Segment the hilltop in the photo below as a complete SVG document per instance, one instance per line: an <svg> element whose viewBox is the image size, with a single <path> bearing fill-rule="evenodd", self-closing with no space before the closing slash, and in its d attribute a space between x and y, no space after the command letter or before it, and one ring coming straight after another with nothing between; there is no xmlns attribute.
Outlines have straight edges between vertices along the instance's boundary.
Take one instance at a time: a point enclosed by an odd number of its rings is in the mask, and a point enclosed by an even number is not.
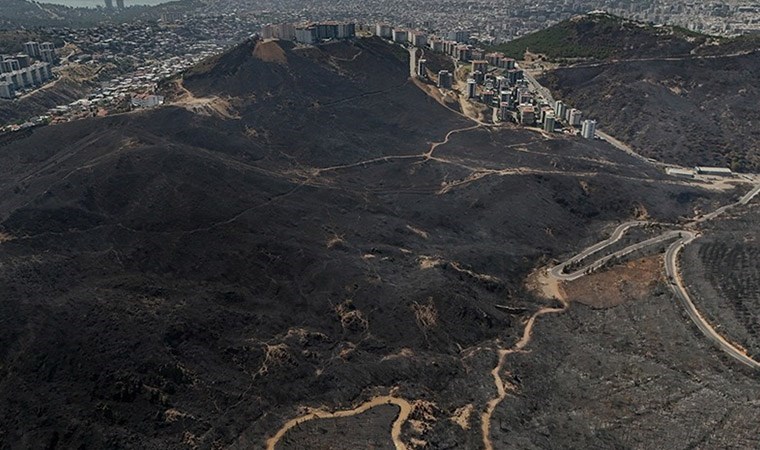
<svg viewBox="0 0 760 450"><path fill-rule="evenodd" d="M623 18L605 13L591 13L585 15L577 16L541 30L494 47L495 49L517 59L522 59L527 51L533 54L541 54L550 60L605 59L682 56L701 51L706 51L715 44L731 44L735 47L747 46L746 39L732 39L715 37L691 31L681 27L654 25Z"/></svg>
<svg viewBox="0 0 760 450"><path fill-rule="evenodd" d="M304 408L349 409L380 394L402 397L414 405L400 432L404 442L427 443L433 448L481 448L482 415L499 391L492 374L501 353L521 339L530 316L558 301L537 296L525 283L533 271L594 241L612 223L640 217L676 222L696 209L711 210L737 194L668 178L659 170L600 141L474 122L431 98L410 79L406 50L374 38L309 47L276 41L248 41L164 84L166 107L28 130L0 145L0 448L258 448ZM682 386L680 367L706 351L690 328L672 326L680 311L658 286L641 308L631 301L620 314L573 306L573 314L539 327L559 330L537 340L541 354L522 350L505 376L515 408L499 407L490 435L499 449L521 431L547 436L556 428L565 442L582 447L622 446L634 432L667 423L659 414L631 415L632 403L618 399L565 426L567 403L580 391L586 406L595 404L588 379L637 402L660 398L668 386ZM668 423L672 430L730 438L734 430L713 428L723 415L712 403L733 381L734 372L715 357L699 365L700 377L712 383L689 400L706 420ZM357 447L340 436L347 428L338 421L324 428L296 427L281 443L292 448ZM372 442L388 443L397 405L372 410L361 429ZM641 339L650 330L668 330L666 345ZM599 434L600 421L625 423ZM557 395L546 395L558 379L566 379ZM683 420L685 413L664 408L666 413ZM663 433L662 446L679 444ZM616 347L593 355L599 344ZM630 325L645 321L644 332Z"/></svg>

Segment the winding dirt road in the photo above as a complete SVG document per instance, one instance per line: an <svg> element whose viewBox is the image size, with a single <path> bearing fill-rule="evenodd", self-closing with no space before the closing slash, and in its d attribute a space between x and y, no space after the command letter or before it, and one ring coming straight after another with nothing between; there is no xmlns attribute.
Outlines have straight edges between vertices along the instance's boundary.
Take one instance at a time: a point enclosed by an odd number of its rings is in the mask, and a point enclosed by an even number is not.
<svg viewBox="0 0 760 450"><path fill-rule="evenodd" d="M501 376L504 364L508 355L515 353L524 352L525 347L531 342L533 328L538 318L544 315L562 313L568 308L569 304L561 299L562 307L558 308L546 307L540 309L530 317L523 331L521 339L511 349L498 349L498 363L491 372L497 391L497 396L488 402L485 410L481 416L481 429L483 445L486 450L493 450L494 446L490 438L490 427L492 416L496 408L506 397L509 390L514 390L514 386L504 380Z"/></svg>

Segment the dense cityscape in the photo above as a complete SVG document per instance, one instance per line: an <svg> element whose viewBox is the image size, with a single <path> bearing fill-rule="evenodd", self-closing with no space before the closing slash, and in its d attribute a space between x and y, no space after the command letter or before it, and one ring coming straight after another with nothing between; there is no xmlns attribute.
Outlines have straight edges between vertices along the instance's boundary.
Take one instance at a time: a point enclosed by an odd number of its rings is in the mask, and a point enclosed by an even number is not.
<svg viewBox="0 0 760 450"><path fill-rule="evenodd" d="M549 0L531 5L518 5L509 3L443 1L433 10L412 4L402 6L393 2L361 4L352 1L300 3L288 2L264 2L253 5L242 2L180 2L168 7L155 7L155 20L135 20L120 22L119 17L127 11L144 11L121 1L105 0L96 10L109 19L93 27L47 27L39 29L39 41L22 42L23 51L0 55L0 108L9 100L34 96L35 91L50 87L62 79L75 80L84 95L65 104L54 105L44 114L28 117L16 117L0 126L7 132L47 123L63 122L78 118L124 111L132 108L159 105L163 99L154 95L159 81L178 73L203 59L251 36L292 40L311 45L322 40L375 34L389 40L447 54L459 62L488 60L495 62L493 55L486 55L486 48L542 28L577 14L597 9L643 21L680 24L693 30L728 35L755 31L760 24L760 9L757 5L729 2L697 4L684 2L607 0L600 2ZM498 119L507 120L507 109L512 120L526 124L533 114L538 123L546 128L545 118L556 105L540 104L526 94L527 85L517 85L521 72L510 63L502 75L510 80L510 98L501 93L503 85L497 75L473 72L472 77L478 87L476 96L467 86L469 75L461 74L462 92L496 108ZM581 126L579 118L562 117L569 124ZM319 21L330 26L314 27ZM87 11L68 7L67 11Z"/></svg>

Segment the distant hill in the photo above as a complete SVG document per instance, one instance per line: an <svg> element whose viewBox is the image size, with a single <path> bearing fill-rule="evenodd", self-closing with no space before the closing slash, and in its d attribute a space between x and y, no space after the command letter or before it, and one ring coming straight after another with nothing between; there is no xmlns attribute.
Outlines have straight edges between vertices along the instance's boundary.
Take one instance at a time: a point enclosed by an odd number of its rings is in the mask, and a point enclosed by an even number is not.
<svg viewBox="0 0 760 450"><path fill-rule="evenodd" d="M701 34L676 26L657 26L623 18L605 13L592 13L574 17L542 30L500 45L493 48L517 59L522 59L526 51L537 54L541 54L552 60L573 59L597 59L643 57L654 57L687 55L704 45L725 41L726 39Z"/></svg>
<svg viewBox="0 0 760 450"><path fill-rule="evenodd" d="M760 36L747 36L731 39L716 39L688 33L680 29L640 26L605 15L592 15L570 21L528 37L523 42L542 42L543 47L531 47L531 51L547 50L555 56L585 55L606 58L602 61L582 61L543 73L542 82L560 98L581 109L590 117L598 119L602 128L631 145L642 154L669 162L687 165L716 165L744 171L760 171L760 135L757 130L760 123L760 110L755 106L759 97ZM577 34L580 47L569 48L565 39L572 34L567 31L585 29L582 34Z"/></svg>

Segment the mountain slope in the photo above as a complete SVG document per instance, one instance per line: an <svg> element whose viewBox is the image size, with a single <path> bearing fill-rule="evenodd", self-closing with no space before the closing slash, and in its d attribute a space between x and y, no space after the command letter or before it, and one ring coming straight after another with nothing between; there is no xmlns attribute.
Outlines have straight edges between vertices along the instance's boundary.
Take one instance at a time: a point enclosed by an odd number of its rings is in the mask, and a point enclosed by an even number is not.
<svg viewBox="0 0 760 450"><path fill-rule="evenodd" d="M760 141L758 126L760 114L754 103L760 94L758 90L760 52L733 54L727 50L722 56L708 57L695 56L678 59L662 59L619 61L596 65L560 68L546 73L542 82L553 90L556 95L600 121L601 127L618 138L630 144L639 152L647 156L682 165L715 165L745 171L760 171L760 155L757 151ZM720 54L716 48L713 53Z"/></svg>
<svg viewBox="0 0 760 450"><path fill-rule="evenodd" d="M667 179L660 171L601 142L503 127L478 126L430 98L408 80L408 62L398 48L374 39L309 48L274 42L248 42L165 85L172 103L163 108L36 129L0 146L0 448L257 448L305 406L333 409L356 404L379 393L395 393L422 405L413 416L424 425L403 427L404 440L423 439L435 447L480 447L479 413L495 395L492 372L499 349L518 339L528 316L548 303L527 291L524 280L532 270L591 241L605 225L640 214L672 222L698 208L711 208L733 196ZM448 420L465 405L472 405L473 426L461 427ZM340 446L340 442L318 433L295 447ZM592 448L601 443L591 427L577 439ZM624 404L614 414L630 414Z"/></svg>

